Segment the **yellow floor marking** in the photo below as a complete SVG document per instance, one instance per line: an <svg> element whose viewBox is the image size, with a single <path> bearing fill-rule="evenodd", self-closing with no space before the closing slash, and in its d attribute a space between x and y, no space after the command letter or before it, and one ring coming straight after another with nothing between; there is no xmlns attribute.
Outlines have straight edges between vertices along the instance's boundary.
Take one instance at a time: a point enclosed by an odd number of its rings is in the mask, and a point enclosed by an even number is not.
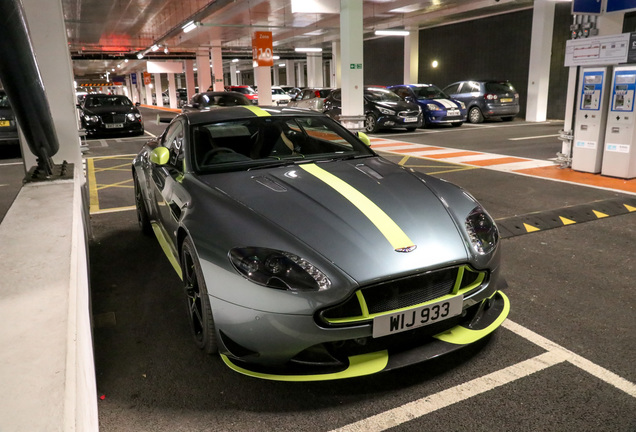
<svg viewBox="0 0 636 432"><path fill-rule="evenodd" d="M128 163L117 165L110 167L96 168L96 172L113 171L131 171L130 165L130 161L128 161Z"/></svg>
<svg viewBox="0 0 636 432"><path fill-rule="evenodd" d="M113 187L116 188L118 187L123 188L133 188L132 182L132 178L127 180L111 184L101 184L97 185L97 191ZM131 183L131 185L123 185L126 183Z"/></svg>
<svg viewBox="0 0 636 432"><path fill-rule="evenodd" d="M538 231L540 231L540 229L536 227L529 225L525 223L524 222L524 227L525 227L528 233Z"/></svg>
<svg viewBox="0 0 636 432"><path fill-rule="evenodd" d="M598 217L596 218L601 218L608 217L609 215L599 212L595 210L593 210L594 214Z"/></svg>
<svg viewBox="0 0 636 432"><path fill-rule="evenodd" d="M90 204L89 209L90 213L100 210L99 205L99 201L97 191L97 185L96 180L94 162L92 157L87 160L87 170L89 186L89 192Z"/></svg>
<svg viewBox="0 0 636 432"><path fill-rule="evenodd" d="M624 205L629 212L633 212L636 211L636 207L630 206L626 204L624 204Z"/></svg>
<svg viewBox="0 0 636 432"><path fill-rule="evenodd" d="M566 225L574 224L577 222L563 217L559 216L563 224Z"/></svg>
<svg viewBox="0 0 636 432"><path fill-rule="evenodd" d="M410 156L406 155L408 156L404 156L400 162L398 162L398 165L404 165L410 158Z"/></svg>
<svg viewBox="0 0 636 432"><path fill-rule="evenodd" d="M112 213L116 212L127 211L131 211L136 210L136 206L127 206L125 207L111 208L97 211L93 212L91 210L91 215L98 214Z"/></svg>

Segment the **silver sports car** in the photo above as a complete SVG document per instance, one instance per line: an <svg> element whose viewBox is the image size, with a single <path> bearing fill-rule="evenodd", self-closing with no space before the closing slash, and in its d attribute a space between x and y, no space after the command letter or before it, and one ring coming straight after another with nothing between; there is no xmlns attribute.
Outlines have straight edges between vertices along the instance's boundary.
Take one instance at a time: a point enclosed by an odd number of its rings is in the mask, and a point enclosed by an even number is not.
<svg viewBox="0 0 636 432"><path fill-rule="evenodd" d="M242 106L179 114L156 140L148 142L132 163L138 219L142 231L155 234L172 265L182 279L195 344L210 354L219 353L224 363L237 372L260 378L291 381L328 380L366 375L409 365L461 348L487 336L507 318L510 303L501 289L499 233L491 217L469 193L447 182L399 166L373 153L366 135L352 133L324 115L303 110Z"/></svg>

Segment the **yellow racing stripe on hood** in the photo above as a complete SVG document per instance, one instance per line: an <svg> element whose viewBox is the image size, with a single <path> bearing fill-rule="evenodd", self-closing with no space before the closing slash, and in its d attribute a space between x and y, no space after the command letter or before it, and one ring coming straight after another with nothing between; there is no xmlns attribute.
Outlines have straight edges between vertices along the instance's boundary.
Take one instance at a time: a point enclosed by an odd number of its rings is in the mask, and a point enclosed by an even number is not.
<svg viewBox="0 0 636 432"><path fill-rule="evenodd" d="M395 249L404 248L415 245L396 223L381 209L367 197L350 185L341 179L314 164L303 164L299 166L304 170L322 181L331 187L359 209L379 230Z"/></svg>
<svg viewBox="0 0 636 432"><path fill-rule="evenodd" d="M251 111L256 115L260 117L268 116L272 115L258 106L242 106L242 107Z"/></svg>

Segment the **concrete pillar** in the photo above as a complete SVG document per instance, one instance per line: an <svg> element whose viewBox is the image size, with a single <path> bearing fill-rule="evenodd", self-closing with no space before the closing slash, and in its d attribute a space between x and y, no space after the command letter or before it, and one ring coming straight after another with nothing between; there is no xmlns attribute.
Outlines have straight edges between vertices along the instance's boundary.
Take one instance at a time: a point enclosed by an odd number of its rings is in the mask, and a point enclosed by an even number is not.
<svg viewBox="0 0 636 432"><path fill-rule="evenodd" d="M305 77L304 66L304 62L298 61L300 62L296 62L296 70L297 86L303 88L301 87L305 87Z"/></svg>
<svg viewBox="0 0 636 432"><path fill-rule="evenodd" d="M288 86L296 87L296 68L295 61L291 60L285 60L285 75L287 78L285 81Z"/></svg>
<svg viewBox="0 0 636 432"><path fill-rule="evenodd" d="M332 42L332 50L331 73L331 77L330 86L334 88L341 88L341 46L340 42Z"/></svg>
<svg viewBox="0 0 636 432"><path fill-rule="evenodd" d="M136 80L137 82L136 87L137 101L141 103L143 103L142 89L143 85L143 76L142 72L135 72L136 76Z"/></svg>
<svg viewBox="0 0 636 432"><path fill-rule="evenodd" d="M175 74L173 73L168 73L168 82L169 86L168 88L169 100L170 108L178 108L178 104L176 88L175 79Z"/></svg>
<svg viewBox="0 0 636 432"><path fill-rule="evenodd" d="M341 0L340 29L341 42L342 106L341 124L351 130L361 130L364 125L363 78L363 15L362 2L358 0Z"/></svg>
<svg viewBox="0 0 636 432"><path fill-rule="evenodd" d="M183 88L182 85L182 81L181 74L178 74L176 77L176 84L177 88Z"/></svg>
<svg viewBox="0 0 636 432"><path fill-rule="evenodd" d="M154 83L156 106L161 107L163 107L163 100L162 93L161 74L159 73L155 73L154 76Z"/></svg>
<svg viewBox="0 0 636 432"><path fill-rule="evenodd" d="M209 49L202 49L197 51L196 56L197 68L197 72L199 92L205 92L211 85L211 77L210 60Z"/></svg>
<svg viewBox="0 0 636 432"><path fill-rule="evenodd" d="M324 82L322 64L322 53L307 53L307 87L324 87Z"/></svg>
<svg viewBox="0 0 636 432"><path fill-rule="evenodd" d="M234 86L238 85L237 76L237 67L236 63L232 62L231 64L230 62L230 85Z"/></svg>
<svg viewBox="0 0 636 432"><path fill-rule="evenodd" d="M214 82L213 86L215 91L224 91L223 69L222 48L219 46L213 46L210 51L211 52L213 73L214 77Z"/></svg>
<svg viewBox="0 0 636 432"><path fill-rule="evenodd" d="M58 153L52 157L54 163L59 164L65 160L81 169L81 158L78 120L72 70L62 8L60 1L45 2L41 5L39 0L21 0L27 18L30 35L37 62L49 102L51 115L54 123L59 145ZM22 153L26 170L37 164L35 155L31 153L26 142L22 142Z"/></svg>
<svg viewBox="0 0 636 432"><path fill-rule="evenodd" d="M196 92L195 90L194 69L194 60L185 60L185 74L186 82L187 100L189 101Z"/></svg>
<svg viewBox="0 0 636 432"><path fill-rule="evenodd" d="M415 27L409 29L410 34L404 38L404 74L403 79L405 84L414 84L419 82L418 74L419 70L419 30Z"/></svg>
<svg viewBox="0 0 636 432"><path fill-rule="evenodd" d="M278 64L275 63L272 67L272 85L278 86L279 84L279 76L280 72Z"/></svg>
<svg viewBox="0 0 636 432"><path fill-rule="evenodd" d="M258 105L267 106L272 105L271 78L271 67L267 66L263 66L259 67L254 67L254 74L255 82L259 89L258 96Z"/></svg>
<svg viewBox="0 0 636 432"><path fill-rule="evenodd" d="M528 86L526 110L526 121L539 122L546 120L547 112L548 95L552 39L554 20L555 2L546 0L535 0L534 4L529 66Z"/></svg>

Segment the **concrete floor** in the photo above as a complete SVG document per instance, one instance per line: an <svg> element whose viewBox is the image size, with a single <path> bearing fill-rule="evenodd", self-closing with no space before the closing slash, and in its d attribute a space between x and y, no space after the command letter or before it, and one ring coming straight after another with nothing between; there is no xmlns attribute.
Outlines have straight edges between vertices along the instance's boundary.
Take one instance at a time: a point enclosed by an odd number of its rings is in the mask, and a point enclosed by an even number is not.
<svg viewBox="0 0 636 432"><path fill-rule="evenodd" d="M380 430L413 431L433 430L464 431L636 431L636 367L633 360L636 349L636 297L631 276L636 268L636 212L626 211L573 224L515 233L502 239L504 272L513 309L504 326L484 342L441 358L400 370L364 378L320 383L286 383L263 381L239 375L225 367L219 358L203 355L191 341L180 282L154 238L142 236L137 226L128 165L142 143L139 139L89 141L88 166L93 168L97 204L92 207L91 277L96 361L100 424L102 431L276 431ZM407 152L382 153L390 159L465 187L501 223L551 211L564 215L574 206L589 206L592 210L603 202L633 203L632 182L616 182L617 188L598 187L508 171L453 163L438 157L419 158ZM407 134L399 130L375 135L374 144L408 143L545 161L562 149L555 137L562 123L529 124L517 121L425 130ZM146 120L146 130L156 135L166 126ZM144 110L145 118L154 118L155 112ZM0 164L0 177L8 169Z"/></svg>

